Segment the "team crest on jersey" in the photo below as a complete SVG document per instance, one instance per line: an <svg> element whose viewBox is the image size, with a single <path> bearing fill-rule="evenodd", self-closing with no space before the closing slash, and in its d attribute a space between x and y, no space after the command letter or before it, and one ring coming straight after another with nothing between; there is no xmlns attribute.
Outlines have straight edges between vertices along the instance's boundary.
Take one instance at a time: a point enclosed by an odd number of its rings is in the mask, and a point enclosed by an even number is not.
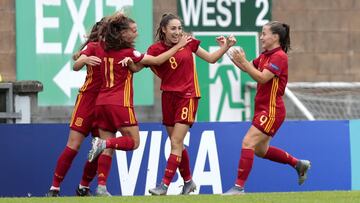
<svg viewBox="0 0 360 203"><path fill-rule="evenodd" d="M83 118L79 117L77 117L75 123L76 126L81 127L83 122Z"/></svg>
<svg viewBox="0 0 360 203"><path fill-rule="evenodd" d="M141 55L141 53L139 51L135 50L134 49L133 53L135 57L140 57Z"/></svg>

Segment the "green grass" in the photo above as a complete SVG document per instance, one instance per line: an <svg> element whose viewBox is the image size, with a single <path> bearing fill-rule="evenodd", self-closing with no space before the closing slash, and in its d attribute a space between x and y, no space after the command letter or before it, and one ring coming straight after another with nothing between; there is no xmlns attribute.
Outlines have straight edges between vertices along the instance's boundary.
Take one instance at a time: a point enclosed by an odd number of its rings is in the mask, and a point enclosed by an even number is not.
<svg viewBox="0 0 360 203"><path fill-rule="evenodd" d="M52 198L42 197L20 198L0 198L0 203L66 203L118 203L136 203L134 202L143 203L177 203L175 202L184 203L229 203L234 202L238 203L245 202L255 203L272 202L276 203L283 202L295 203L299 202L310 203L316 202L316 203L347 202L360 202L360 191L324 191L320 192L306 192L274 193L248 193L244 195L238 196L207 195L172 196L133 196L123 197L119 196L113 197L68 197Z"/></svg>

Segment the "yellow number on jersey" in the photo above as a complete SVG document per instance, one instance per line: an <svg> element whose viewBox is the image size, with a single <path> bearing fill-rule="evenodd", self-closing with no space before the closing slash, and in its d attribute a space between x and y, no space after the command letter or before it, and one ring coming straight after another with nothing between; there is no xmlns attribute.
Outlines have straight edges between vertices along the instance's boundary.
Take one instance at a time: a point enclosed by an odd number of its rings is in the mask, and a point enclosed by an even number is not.
<svg viewBox="0 0 360 203"><path fill-rule="evenodd" d="M177 63L175 57L170 57L169 60L170 64L172 69L176 69L177 67Z"/></svg>
<svg viewBox="0 0 360 203"><path fill-rule="evenodd" d="M114 62L114 58L110 58L104 57L105 69L106 86L106 87L110 87L110 88L114 86L114 69L113 71L114 67L113 62ZM109 78L108 75L108 71L109 73Z"/></svg>

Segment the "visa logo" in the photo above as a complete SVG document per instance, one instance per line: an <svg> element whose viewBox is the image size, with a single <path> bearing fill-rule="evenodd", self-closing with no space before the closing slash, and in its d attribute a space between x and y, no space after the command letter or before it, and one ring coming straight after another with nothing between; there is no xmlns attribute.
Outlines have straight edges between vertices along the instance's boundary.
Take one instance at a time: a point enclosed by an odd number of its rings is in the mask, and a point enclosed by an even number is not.
<svg viewBox="0 0 360 203"><path fill-rule="evenodd" d="M166 161L169 156L171 148L170 145L170 139L161 131L140 131L140 144L138 148L132 152L131 158L123 151L117 150L116 153L121 192L123 196L133 196L136 188L141 187L141 191L145 191L143 195L150 195L147 191L151 188L156 187L162 177L158 177L158 174L162 174L165 169ZM197 154L189 152L190 161L196 160L192 172L192 176L198 188L194 194L198 194L201 186L211 186L214 194L222 194L222 185L215 133L213 130L206 130L201 133L199 146L196 147L197 151ZM172 195L179 194L181 191L181 186L183 183L179 170L177 170L177 175L174 176L173 182L169 186L167 194ZM190 142L190 132L188 132L184 140L184 145L189 146ZM139 178L145 179L145 184L141 185L137 184ZM161 146L163 137L166 136L165 147ZM121 136L121 134L117 132L117 136ZM144 170L144 165L146 165L146 170Z"/></svg>

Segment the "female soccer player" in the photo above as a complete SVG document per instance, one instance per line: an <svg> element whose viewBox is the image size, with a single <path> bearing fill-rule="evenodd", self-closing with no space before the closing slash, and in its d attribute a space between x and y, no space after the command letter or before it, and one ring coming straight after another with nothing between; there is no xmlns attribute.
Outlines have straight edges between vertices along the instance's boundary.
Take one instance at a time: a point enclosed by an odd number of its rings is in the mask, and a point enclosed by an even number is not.
<svg viewBox="0 0 360 203"><path fill-rule="evenodd" d="M138 34L136 23L122 14L109 19L106 25L103 29L104 43L94 51L96 56L102 59L100 71L103 78L103 82L96 103L95 113L101 139L94 139L92 148L89 154L89 161L93 160L101 153L98 160L98 186L96 191L96 195L111 196L107 190L106 183L110 168L112 159L113 149L128 151L136 149L140 143L139 131L133 105L133 72L128 66L124 66L120 63L124 58L129 57L135 62L139 62L154 65L160 65L178 50L189 42L189 37L183 37L178 45L174 47L167 52L157 57L142 54L134 49L134 41ZM117 131L121 131L122 137L115 138L115 134Z"/></svg>
<svg viewBox="0 0 360 203"><path fill-rule="evenodd" d="M79 90L74 110L73 111L70 123L70 130L68 140L65 148L58 159L53 178L52 185L47 195L54 197L59 196L60 186L61 183L65 177L81 145L91 131L93 136L98 136L98 130L94 124L95 118L95 112L94 110L96 98L100 89L101 83L101 78L99 66L102 60L99 57L82 55L80 51L73 55L75 61L73 69L76 71L80 70L85 64L87 69L87 73L84 85ZM78 188L76 190L76 194L79 196L89 196L90 195L89 185L92 179L95 177L97 169L97 161L91 162L87 161L84 167L83 176ZM82 45L80 49L81 50L90 43L98 41L98 33L99 29L105 20L105 17L94 25L86 42Z"/></svg>
<svg viewBox="0 0 360 203"><path fill-rule="evenodd" d="M183 143L187 132L194 122L196 114L200 93L196 70L194 62L193 53L209 63L215 63L230 47L236 43L235 37L226 38L221 36L216 38L220 48L211 54L199 46L201 41L194 39L182 49L177 52L164 63L156 66L150 66L153 72L161 79L163 124L166 126L167 132L171 142L171 152L167 162L164 175L161 183L158 187L148 190L153 195L165 195L170 184L178 168L184 181L184 185L181 194L188 194L196 189L196 185L192 179L190 168L189 157L188 153ZM158 42L149 47L147 54L156 56L177 45L183 32L181 20L176 16L172 14L164 14L157 30Z"/></svg>
<svg viewBox="0 0 360 203"><path fill-rule="evenodd" d="M257 88L257 92L255 98L255 109L251 127L247 132L243 140L241 154L238 167L237 178L234 186L224 194L229 195L244 194L244 186L253 165L254 154L259 157L280 163L287 164L295 168L297 172L299 185L303 184L307 176L307 172L310 167L310 161L306 160L299 160L283 150L270 145L270 141L280 127L284 120L286 115L285 107L282 98L284 94L288 78L288 59L287 52L290 48L290 29L288 25L276 21L272 21L263 26L262 33L260 38L264 52L257 58L252 63L246 60L245 53L241 50L235 50L232 56L233 63L242 70L250 75L258 83Z"/></svg>

